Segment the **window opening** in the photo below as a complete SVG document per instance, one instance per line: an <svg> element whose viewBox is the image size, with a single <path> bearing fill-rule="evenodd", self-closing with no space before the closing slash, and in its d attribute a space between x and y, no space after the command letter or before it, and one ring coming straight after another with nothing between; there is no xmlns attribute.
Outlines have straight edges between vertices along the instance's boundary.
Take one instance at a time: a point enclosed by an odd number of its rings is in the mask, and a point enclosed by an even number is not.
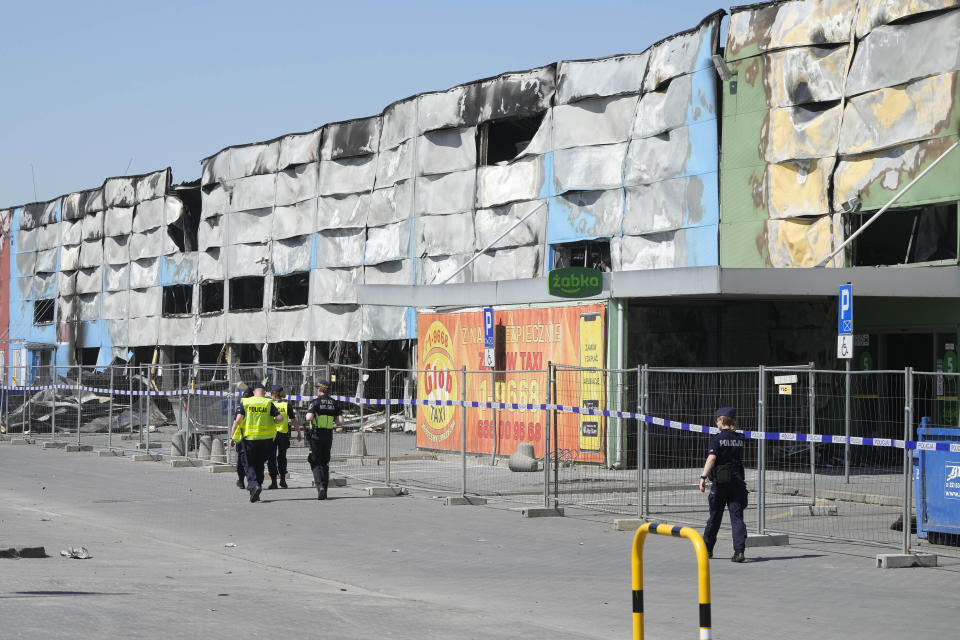
<svg viewBox="0 0 960 640"><path fill-rule="evenodd" d="M600 240L586 241L553 245L553 269L568 267L583 267L596 269L606 272L611 271L610 243L608 239Z"/></svg>
<svg viewBox="0 0 960 640"><path fill-rule="evenodd" d="M539 129L544 117L545 111L533 116L518 118L509 118L481 123L478 129L478 157L480 165L492 165L512 160L526 149Z"/></svg>
<svg viewBox="0 0 960 640"><path fill-rule="evenodd" d="M199 365L221 365L225 363L225 352L223 344L211 344L209 345L197 345L196 347L198 362Z"/></svg>
<svg viewBox="0 0 960 640"><path fill-rule="evenodd" d="M273 308L281 308L303 306L308 305L309 283L309 274L306 272L292 274L283 276L275 276L273 280L274 285Z"/></svg>
<svg viewBox="0 0 960 640"><path fill-rule="evenodd" d="M193 285L170 285L163 287L162 315L166 316L192 314L192 309Z"/></svg>
<svg viewBox="0 0 960 640"><path fill-rule="evenodd" d="M167 225L167 231L168 235L181 252L198 251L198 237L201 218L201 201L200 179L192 182L187 182L173 187L173 193L180 201L183 207L181 217Z"/></svg>
<svg viewBox="0 0 960 640"><path fill-rule="evenodd" d="M75 352L75 358L77 363L82 367L91 368L96 366L99 357L100 347L90 347L88 348L77 348Z"/></svg>
<svg viewBox="0 0 960 640"><path fill-rule="evenodd" d="M872 266L957 261L958 252L957 203L949 203L914 207L907 207L888 210L865 230L853 243L852 262L854 266ZM852 233L861 227L875 212L854 213L849 220Z"/></svg>
<svg viewBox="0 0 960 640"><path fill-rule="evenodd" d="M34 301L34 324L42 324L53 323L55 318L54 303L54 299L40 299Z"/></svg>
<svg viewBox="0 0 960 640"><path fill-rule="evenodd" d="M219 313L223 311L224 307L224 284L222 280L206 281L200 284L200 313Z"/></svg>
<svg viewBox="0 0 960 640"><path fill-rule="evenodd" d="M229 307L230 311L262 310L264 305L264 277L260 276L234 278L229 280Z"/></svg>
<svg viewBox="0 0 960 640"><path fill-rule="evenodd" d="M273 343L268 345L268 358L270 362L274 362L286 365L298 365L302 364L304 358L306 346L304 342L285 342Z"/></svg>

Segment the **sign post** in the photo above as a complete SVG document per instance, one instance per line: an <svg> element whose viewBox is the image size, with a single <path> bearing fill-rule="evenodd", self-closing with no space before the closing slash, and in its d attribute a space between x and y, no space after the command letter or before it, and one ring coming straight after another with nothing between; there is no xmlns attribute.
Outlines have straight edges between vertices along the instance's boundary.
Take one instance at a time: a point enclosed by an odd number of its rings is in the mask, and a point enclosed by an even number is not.
<svg viewBox="0 0 960 640"><path fill-rule="evenodd" d="M851 360L853 356L853 303L852 284L848 283L839 287L838 302L838 336L837 357L845 360L845 421L844 468L844 483L850 483L850 454L851 378Z"/></svg>

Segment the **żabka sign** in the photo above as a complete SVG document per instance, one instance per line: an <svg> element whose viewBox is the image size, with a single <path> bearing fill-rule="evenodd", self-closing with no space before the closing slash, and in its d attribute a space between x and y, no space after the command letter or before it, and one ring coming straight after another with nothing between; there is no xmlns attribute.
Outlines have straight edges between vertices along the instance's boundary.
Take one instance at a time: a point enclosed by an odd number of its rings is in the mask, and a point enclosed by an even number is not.
<svg viewBox="0 0 960 640"><path fill-rule="evenodd" d="M597 295L602 292L602 280L600 271L593 269L581 267L569 267L550 271L548 275L548 293L554 296L568 298L583 298Z"/></svg>

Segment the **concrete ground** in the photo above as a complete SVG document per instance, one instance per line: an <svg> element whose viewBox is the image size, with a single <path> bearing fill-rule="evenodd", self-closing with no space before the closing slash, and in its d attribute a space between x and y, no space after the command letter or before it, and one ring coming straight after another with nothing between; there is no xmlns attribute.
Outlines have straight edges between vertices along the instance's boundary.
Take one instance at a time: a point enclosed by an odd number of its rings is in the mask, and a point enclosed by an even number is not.
<svg viewBox="0 0 960 640"><path fill-rule="evenodd" d="M228 638L243 637L418 638L625 638L631 635L630 550L633 533L613 531L612 516L569 512L566 518L524 519L505 505L448 508L428 491L391 499L367 497L362 485L331 490L332 500L318 502L306 476L298 473L288 490L264 492L261 504L250 504L231 474L212 474L202 468L174 468L164 462L142 462L3 443L0 447L0 547L44 545L52 558L0 560L0 616L3 638ZM789 547L749 549L747 564L730 564L731 542L725 532L711 566L715 638L856 638L953 637L960 612L956 591L960 561L946 558L938 569L876 570L874 557L888 549L795 540ZM696 567L693 551L685 540L650 536L645 555L647 638L695 637L697 625ZM93 558L79 561L58 556L60 549L83 545Z"/></svg>

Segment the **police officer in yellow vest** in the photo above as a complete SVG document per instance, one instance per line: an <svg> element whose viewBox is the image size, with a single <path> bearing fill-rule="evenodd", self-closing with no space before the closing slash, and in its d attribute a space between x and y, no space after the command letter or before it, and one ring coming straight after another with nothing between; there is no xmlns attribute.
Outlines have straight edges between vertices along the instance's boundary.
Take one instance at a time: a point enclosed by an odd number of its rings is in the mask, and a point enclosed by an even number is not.
<svg viewBox="0 0 960 640"><path fill-rule="evenodd" d="M289 425L293 425L297 432L297 440L302 441L302 433L296 417L289 408L282 385L274 385L271 389L273 403L281 413L281 421L277 425L277 433L272 452L268 460L268 469L271 479L271 483L266 489L276 489L278 476L280 488L289 488L286 482L287 466L286 452L290 445Z"/></svg>
<svg viewBox="0 0 960 640"><path fill-rule="evenodd" d="M310 449L308 460L312 470L318 494L318 500L326 500L329 477L329 463L335 423L342 426L343 422L342 410L337 400L327 394L330 383L326 380L320 380L317 384L318 395L313 401L308 409L306 416L307 424L307 442Z"/></svg>
<svg viewBox="0 0 960 640"><path fill-rule="evenodd" d="M250 502L257 502L260 496L264 479L264 466L271 453L280 413L270 398L266 398L264 384L255 384L253 391L253 397L241 399L241 403L237 408L237 413L234 425L235 430L242 425L243 431L243 445L245 449L247 488L250 493Z"/></svg>
<svg viewBox="0 0 960 640"><path fill-rule="evenodd" d="M242 444L243 440L243 423L234 428L232 436L232 443L236 450L237 461L236 464L236 471L238 476L237 485L238 488L245 489L246 469L245 448ZM243 392L242 398L249 398L253 396L251 387L246 387Z"/></svg>

